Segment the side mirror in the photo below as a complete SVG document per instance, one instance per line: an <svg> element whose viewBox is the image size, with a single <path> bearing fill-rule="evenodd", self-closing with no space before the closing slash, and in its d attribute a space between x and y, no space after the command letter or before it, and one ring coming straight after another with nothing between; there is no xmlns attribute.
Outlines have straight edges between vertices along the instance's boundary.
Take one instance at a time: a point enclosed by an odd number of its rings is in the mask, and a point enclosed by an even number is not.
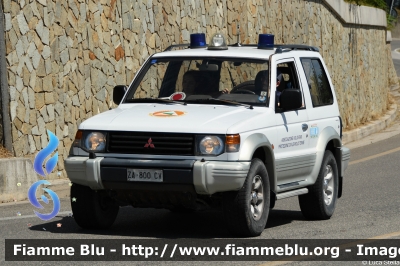
<svg viewBox="0 0 400 266"><path fill-rule="evenodd" d="M283 90L280 96L279 103L280 101L280 108L281 108L285 111L298 109L302 107L302 97L301 93L299 89L286 89L284 90Z"/></svg>
<svg viewBox="0 0 400 266"><path fill-rule="evenodd" d="M118 105L119 105L122 100L124 96L126 91L127 91L127 87L124 85L118 85L114 87L113 92L113 102Z"/></svg>

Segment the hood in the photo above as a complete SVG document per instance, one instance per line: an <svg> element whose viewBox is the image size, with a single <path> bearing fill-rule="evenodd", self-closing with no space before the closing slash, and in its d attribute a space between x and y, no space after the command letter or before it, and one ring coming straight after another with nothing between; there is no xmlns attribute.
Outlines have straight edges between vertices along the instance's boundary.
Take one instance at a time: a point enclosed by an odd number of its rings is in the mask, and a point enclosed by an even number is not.
<svg viewBox="0 0 400 266"><path fill-rule="evenodd" d="M122 104L117 108L97 115L80 124L80 129L115 131L134 131L157 132L204 133L226 134L227 133L241 133L237 130L241 129L241 132L268 126L259 122L268 120L262 118L271 111L265 107L255 107L251 109L241 106L209 105L189 104L185 106L176 104L142 104Z"/></svg>

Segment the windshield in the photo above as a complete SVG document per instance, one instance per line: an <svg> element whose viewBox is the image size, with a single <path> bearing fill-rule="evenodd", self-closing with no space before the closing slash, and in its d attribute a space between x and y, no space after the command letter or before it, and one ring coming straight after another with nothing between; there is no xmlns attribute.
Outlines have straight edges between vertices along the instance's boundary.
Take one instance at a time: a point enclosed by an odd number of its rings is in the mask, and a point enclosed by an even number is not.
<svg viewBox="0 0 400 266"><path fill-rule="evenodd" d="M198 101L211 98L247 104L256 105L266 105L268 100L268 79L263 77L268 77L268 61L247 59L229 58L164 58L160 59L151 59L141 72L136 80L131 86L127 95L126 102L143 102L144 99L154 100L158 98L186 102L194 102L203 104L216 103L216 101ZM219 101L222 105L225 101Z"/></svg>

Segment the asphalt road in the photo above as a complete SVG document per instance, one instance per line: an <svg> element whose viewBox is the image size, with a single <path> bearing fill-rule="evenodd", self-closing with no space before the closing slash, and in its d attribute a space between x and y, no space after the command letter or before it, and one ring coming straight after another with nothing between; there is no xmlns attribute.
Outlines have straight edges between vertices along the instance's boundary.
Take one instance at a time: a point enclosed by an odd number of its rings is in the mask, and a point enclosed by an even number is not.
<svg viewBox="0 0 400 266"><path fill-rule="evenodd" d="M400 148L400 134L389 139L366 146L352 150L351 162L346 172L343 193L343 197L339 199L334 215L330 220L322 221L308 221L303 218L296 198L291 198L279 201L271 212L266 228L259 239L362 239L378 237L389 238L400 238L400 184L399 180L400 166ZM33 214L34 207L27 203L0 204L0 235L2 239L139 239L166 238L175 239L182 238L187 239L188 245L195 243L196 239L231 238L222 221L222 215L217 212L203 212L188 214L175 214L166 210L146 209L136 209L129 207L121 208L117 219L112 228L106 231L81 230L69 215L71 209L69 199L61 199L61 213L49 222L42 221ZM0 241L0 265L4 265L4 251L5 241ZM90 265L110 265L103 262L91 262ZM262 262L252 262L245 264L256 265ZM51 261L41 265L54 265ZM57 262L56 264L69 265L69 263ZM243 261L230 264L242 265ZM29 265L25 261L17 265ZM312 262L305 262L299 264L308 265ZM146 262L146 264L159 264L155 262ZM62 223L61 227L57 227L57 223ZM186 265L191 263L179 262Z"/></svg>
<svg viewBox="0 0 400 266"><path fill-rule="evenodd" d="M392 57L393 61L396 71L398 77L400 77L400 51L398 52L394 51L397 49L400 49L400 39L393 39L391 43Z"/></svg>

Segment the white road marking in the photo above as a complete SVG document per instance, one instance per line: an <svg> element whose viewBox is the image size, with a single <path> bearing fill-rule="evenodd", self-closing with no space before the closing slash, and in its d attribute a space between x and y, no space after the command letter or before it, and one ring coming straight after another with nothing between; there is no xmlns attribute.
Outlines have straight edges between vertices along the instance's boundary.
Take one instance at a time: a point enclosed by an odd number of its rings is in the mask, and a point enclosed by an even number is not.
<svg viewBox="0 0 400 266"><path fill-rule="evenodd" d="M37 216L35 215L20 215L22 216L18 216L6 217L0 218L0 221L11 220L17 220L27 218L32 218L36 217L37 219ZM63 212L59 212L53 219L60 215L72 213L72 211L65 211Z"/></svg>
<svg viewBox="0 0 400 266"><path fill-rule="evenodd" d="M384 152L374 155L366 157L365 158L354 161L350 161L349 165L351 165L355 164L369 160L386 155L396 152L400 151L400 147L398 148L392 149L385 152Z"/></svg>

